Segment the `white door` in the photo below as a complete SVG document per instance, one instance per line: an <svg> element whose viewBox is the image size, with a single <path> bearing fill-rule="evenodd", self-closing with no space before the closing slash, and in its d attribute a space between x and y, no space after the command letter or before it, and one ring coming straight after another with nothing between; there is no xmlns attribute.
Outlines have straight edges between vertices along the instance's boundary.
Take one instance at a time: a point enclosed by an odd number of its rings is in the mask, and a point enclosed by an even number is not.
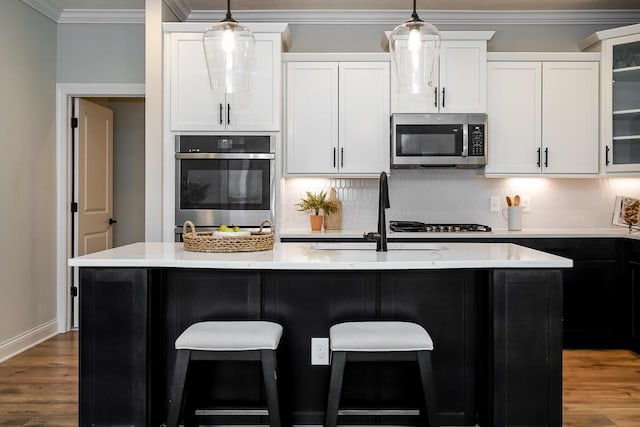
<svg viewBox="0 0 640 427"><path fill-rule="evenodd" d="M542 121L543 173L574 174L598 174L598 119L599 115L598 90L598 62L545 62L543 66Z"/></svg>
<svg viewBox="0 0 640 427"><path fill-rule="evenodd" d="M438 100L440 112L447 113L486 113L486 71L487 67L486 50L486 41L445 41L441 43L440 64L440 79L438 91Z"/></svg>
<svg viewBox="0 0 640 427"><path fill-rule="evenodd" d="M287 91L286 95L287 120L286 147L287 155L286 172L292 174L329 174L338 172L338 62L288 62L287 67Z"/></svg>
<svg viewBox="0 0 640 427"><path fill-rule="evenodd" d="M382 171L389 171L389 62L345 62L339 64L339 131L340 151L338 156L340 173L353 175L364 174L371 174L378 175Z"/></svg>
<svg viewBox="0 0 640 427"><path fill-rule="evenodd" d="M215 92L211 90L202 41L202 33L173 33L170 40L170 123L172 131L193 130L211 131L218 130L224 130L226 126L226 107L225 94L221 92Z"/></svg>
<svg viewBox="0 0 640 427"><path fill-rule="evenodd" d="M113 244L112 226L110 222L113 215L113 174L112 170L113 146L113 112L109 109L83 99L77 98L75 102L75 108L78 125L76 132L77 156L77 202L78 206L77 219L77 256L91 253L111 248Z"/></svg>
<svg viewBox="0 0 640 427"><path fill-rule="evenodd" d="M226 98L228 115L227 120L227 130L248 131L280 131L281 69L280 45L281 41L279 34L255 33L254 66L251 81L251 88L248 93L234 94L227 94Z"/></svg>
<svg viewBox="0 0 640 427"><path fill-rule="evenodd" d="M489 62L488 68L488 162L485 170L486 174L499 174L540 173L538 162L541 146L541 62Z"/></svg>

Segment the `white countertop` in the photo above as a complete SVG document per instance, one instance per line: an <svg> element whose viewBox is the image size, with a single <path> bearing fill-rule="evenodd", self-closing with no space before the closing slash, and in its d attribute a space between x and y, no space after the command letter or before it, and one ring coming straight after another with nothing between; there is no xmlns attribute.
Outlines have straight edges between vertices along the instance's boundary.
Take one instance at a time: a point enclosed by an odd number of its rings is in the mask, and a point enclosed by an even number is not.
<svg viewBox="0 0 640 427"><path fill-rule="evenodd" d="M151 242L133 244L75 258L69 260L69 266L84 267L204 268L221 269L300 270L400 270L423 269L482 269L505 268L572 268L573 260L508 243L447 243L431 244L409 243L403 245L414 249L396 250L391 242L389 252L375 252L375 243L370 244L370 249L350 250L327 250L313 249L328 243L277 243L272 251L224 253L204 253L184 251L182 243L163 243ZM329 245L348 245L348 242Z"/></svg>
<svg viewBox="0 0 640 427"><path fill-rule="evenodd" d="M388 231L387 238L416 239L452 239L461 238L465 239L474 238L603 238L614 237L635 239L640 240L640 230L634 230L631 234L626 227L610 227L608 228L556 228L534 229L524 229L520 231L509 231L505 229L495 229L491 232L423 232L416 233L410 232L398 232ZM375 227L370 230L351 229L343 230L330 230L314 231L302 228L289 228L280 230L280 238L347 239L361 239L365 232L374 231Z"/></svg>

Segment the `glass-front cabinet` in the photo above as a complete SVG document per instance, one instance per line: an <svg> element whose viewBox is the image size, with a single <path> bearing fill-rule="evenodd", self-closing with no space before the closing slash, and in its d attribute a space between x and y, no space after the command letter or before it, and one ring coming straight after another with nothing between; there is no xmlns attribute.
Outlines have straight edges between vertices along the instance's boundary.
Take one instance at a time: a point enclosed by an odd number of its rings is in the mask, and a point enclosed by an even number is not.
<svg viewBox="0 0 640 427"><path fill-rule="evenodd" d="M640 173L640 24L606 30L595 33L583 41L581 48L592 51L602 52L601 71L600 147L601 171L605 173Z"/></svg>
<svg viewBox="0 0 640 427"><path fill-rule="evenodd" d="M635 171L640 163L640 40L630 43L616 44L612 45L613 57L612 88L612 135L608 161L613 166L634 165Z"/></svg>

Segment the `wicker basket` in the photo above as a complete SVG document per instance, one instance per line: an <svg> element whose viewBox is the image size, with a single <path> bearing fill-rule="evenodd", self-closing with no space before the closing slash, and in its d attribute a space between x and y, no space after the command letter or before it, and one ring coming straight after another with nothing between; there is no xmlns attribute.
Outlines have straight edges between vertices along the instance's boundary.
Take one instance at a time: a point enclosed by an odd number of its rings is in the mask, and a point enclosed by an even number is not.
<svg viewBox="0 0 640 427"><path fill-rule="evenodd" d="M185 221L183 228L183 233L184 249L188 251L205 252L240 252L263 251L273 249L274 241L274 234L272 224L270 220L266 219L261 222L259 231L252 231L250 235L240 236L216 236L211 232L197 232L194 225L191 221ZM271 232L263 232L263 228L266 223L271 227Z"/></svg>

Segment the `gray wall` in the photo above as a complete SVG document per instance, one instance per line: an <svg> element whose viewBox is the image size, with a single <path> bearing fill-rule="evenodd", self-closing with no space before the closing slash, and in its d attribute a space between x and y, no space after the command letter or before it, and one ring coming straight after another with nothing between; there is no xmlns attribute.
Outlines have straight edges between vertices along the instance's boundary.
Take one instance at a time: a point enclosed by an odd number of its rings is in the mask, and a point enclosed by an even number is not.
<svg viewBox="0 0 640 427"><path fill-rule="evenodd" d="M0 180L0 271L2 275L0 282L0 344L56 318L56 225L55 124L56 24L19 0L0 1L0 91L3 100L0 110Z"/></svg>
<svg viewBox="0 0 640 427"><path fill-rule="evenodd" d="M57 83L144 83L145 61L145 44L144 24L59 24L57 43L58 48L57 67Z"/></svg>
<svg viewBox="0 0 640 427"><path fill-rule="evenodd" d="M491 30L497 32L488 45L488 51L579 51L578 44L581 40L595 31L613 27L609 25L595 25L591 24L569 25L533 25L529 24L517 25L452 25L436 25L440 31L482 31ZM393 30L393 25L376 25L372 24L350 25L310 25L290 24L291 41L290 52L378 52L382 51L382 43L384 32Z"/></svg>
<svg viewBox="0 0 640 427"><path fill-rule="evenodd" d="M114 215L118 222L114 229L114 246L120 246L145 240L145 210L144 205L145 183L144 177L145 139L145 111L144 98L122 98L111 100L110 105L114 112Z"/></svg>
<svg viewBox="0 0 640 427"><path fill-rule="evenodd" d="M114 181L114 218L118 221L114 228L114 247L145 240L145 215L144 200L145 182L144 178L145 154L145 103L144 98L87 98L91 101L111 109L114 114L114 132L113 155Z"/></svg>

